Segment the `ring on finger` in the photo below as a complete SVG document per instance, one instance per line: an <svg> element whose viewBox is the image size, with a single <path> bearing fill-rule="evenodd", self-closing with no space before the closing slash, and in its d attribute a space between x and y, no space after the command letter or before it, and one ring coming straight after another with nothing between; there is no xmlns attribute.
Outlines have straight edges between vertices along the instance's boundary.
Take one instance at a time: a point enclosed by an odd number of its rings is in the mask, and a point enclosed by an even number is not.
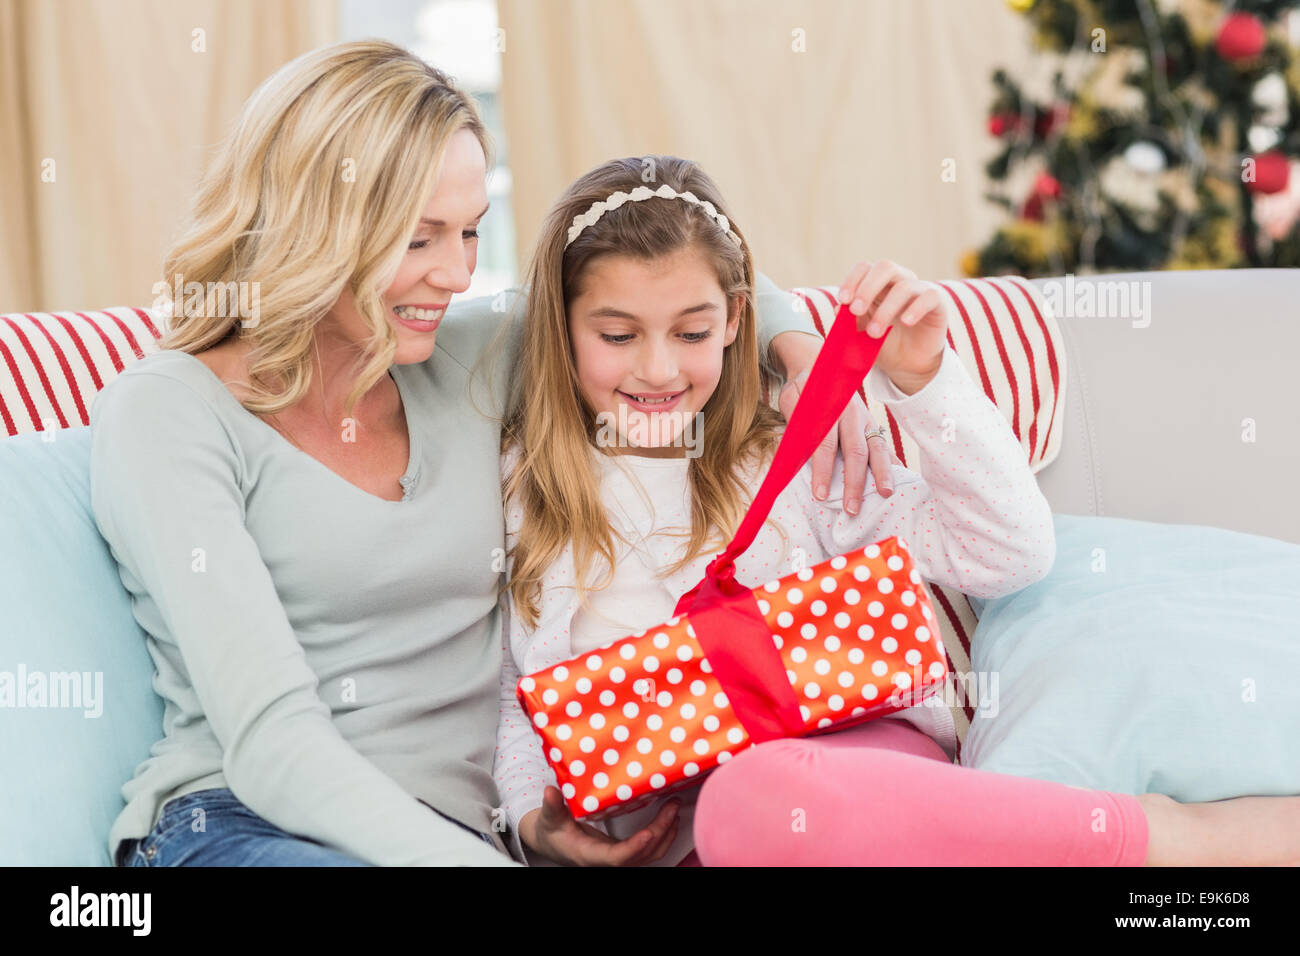
<svg viewBox="0 0 1300 956"><path fill-rule="evenodd" d="M872 438L880 438L884 441L884 434L882 430L878 428L874 428L865 433L866 440L869 442Z"/></svg>

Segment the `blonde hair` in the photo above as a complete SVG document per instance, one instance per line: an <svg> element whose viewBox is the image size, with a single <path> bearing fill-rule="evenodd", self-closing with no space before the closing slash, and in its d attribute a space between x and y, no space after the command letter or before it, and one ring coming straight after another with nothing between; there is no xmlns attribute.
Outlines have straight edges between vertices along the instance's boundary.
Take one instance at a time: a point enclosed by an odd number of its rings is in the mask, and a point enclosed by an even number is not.
<svg viewBox="0 0 1300 956"><path fill-rule="evenodd" d="M665 183L678 192L688 191L726 215L726 207L714 182L696 164L669 155L612 160L585 174L567 189L547 216L528 271L520 355L503 424L502 452L517 446L521 454L502 491L507 502L518 497L524 521L513 549L513 570L506 587L525 626L537 626L542 576L572 540L579 598L597 556L607 567L598 589L611 580L616 556L593 453L613 454L596 446L596 414L582 395L569 341L567 308L580 293L587 269L601 256L623 256L649 261L687 248L699 252L715 271L732 315L739 314L738 335L725 350L719 384L702 411L706 424L701 456L690 459L691 526L684 556L662 573L665 577L681 570L709 546L722 547L734 533L751 497L738 468L765 460L777 442L783 418L761 398L762 366L757 342L753 262L742 232L732 219L731 228L741 240L739 247L700 206L679 200L658 198L622 204L582 231L569 247L565 245L573 219L614 192ZM654 182L642 179L645 171L654 170Z"/></svg>
<svg viewBox="0 0 1300 956"><path fill-rule="evenodd" d="M380 296L395 274L426 201L435 188L449 139L462 129L473 131L492 166L492 141L473 100L440 71L394 43L368 40L336 44L308 53L288 63L262 83L245 104L234 128L221 144L198 189L188 227L164 258L165 285L175 276L206 289L203 308L195 315L174 303L175 316L159 347L198 354L236 334L250 343L249 396L241 401L251 412L274 413L301 400L310 389L315 328L347 288L370 331L355 386L346 399L347 412L388 372L397 344ZM258 283L259 320L244 325L217 306L217 295L231 283Z"/></svg>

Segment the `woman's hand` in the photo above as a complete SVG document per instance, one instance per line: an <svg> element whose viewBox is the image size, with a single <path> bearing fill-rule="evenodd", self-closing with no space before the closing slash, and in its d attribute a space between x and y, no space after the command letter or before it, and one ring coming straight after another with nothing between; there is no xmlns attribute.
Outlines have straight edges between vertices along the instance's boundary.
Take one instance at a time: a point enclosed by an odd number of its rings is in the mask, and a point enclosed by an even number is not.
<svg viewBox="0 0 1300 956"><path fill-rule="evenodd" d="M819 444L811 459L814 495L819 501L826 498L837 451L843 453L845 486L844 495L845 511L855 516L860 509L865 490L868 468L874 476L877 491L885 498L892 494L891 462L901 464L885 437L876 434L869 441L865 435L876 426L861 397L855 394L840 417L837 427L828 432ZM778 407L788 422L811 370L811 362L786 382L778 396Z"/></svg>
<svg viewBox="0 0 1300 956"><path fill-rule="evenodd" d="M520 836L529 848L559 863L583 866L633 866L649 864L661 858L671 846L677 834L679 801L670 800L646 827L624 840L618 840L589 825L578 822L571 814L560 791L548 785L545 790L543 806L524 815L520 821Z"/></svg>
<svg viewBox="0 0 1300 956"><path fill-rule="evenodd" d="M848 304L852 313L858 316L858 327L879 338L892 325L895 333L887 337L875 364L904 394L914 394L932 379L940 367L945 346L948 316L940 289L933 283L917 279L915 273L886 259L875 263L861 262L854 266L839 290L839 302ZM812 479L815 498L825 500L837 450L844 456L845 510L853 516L860 510L868 469L875 477L876 488L884 498L892 494L891 465L900 461L884 436L864 437L876 425L861 398L855 394L840 417L837 427L827 434L812 457ZM812 337L791 335L792 343L781 343L782 357L788 376L777 403L788 422L822 343L805 344L803 340Z"/></svg>
<svg viewBox="0 0 1300 956"><path fill-rule="evenodd" d="M875 337L881 337L891 326L895 331L886 338L875 364L906 394L914 394L932 379L939 369L945 349L948 315L942 292L936 284L918 279L914 272L888 260L860 262L853 267L839 292L839 302L849 304L850 311L858 317L858 328Z"/></svg>

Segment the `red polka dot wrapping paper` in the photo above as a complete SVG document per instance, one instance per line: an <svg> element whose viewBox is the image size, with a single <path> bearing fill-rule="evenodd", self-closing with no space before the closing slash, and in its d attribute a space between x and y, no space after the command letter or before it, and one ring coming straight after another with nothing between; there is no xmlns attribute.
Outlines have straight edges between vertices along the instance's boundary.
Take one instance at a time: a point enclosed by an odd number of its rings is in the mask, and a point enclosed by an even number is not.
<svg viewBox="0 0 1300 956"><path fill-rule="evenodd" d="M577 818L599 819L633 810L673 791L698 784L706 774L752 744L697 640L688 614L522 678L516 692L536 731L571 812ZM914 705L938 690L947 676L946 659L933 607L902 539L892 537L771 582L752 591L796 695L807 734L836 731Z"/></svg>

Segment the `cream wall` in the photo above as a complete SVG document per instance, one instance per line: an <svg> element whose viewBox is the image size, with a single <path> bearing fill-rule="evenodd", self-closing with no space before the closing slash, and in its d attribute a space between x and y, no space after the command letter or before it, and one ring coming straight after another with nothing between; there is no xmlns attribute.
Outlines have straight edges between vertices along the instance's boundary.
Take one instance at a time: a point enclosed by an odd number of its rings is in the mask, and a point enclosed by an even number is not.
<svg viewBox="0 0 1300 956"><path fill-rule="evenodd" d="M151 303L165 248L179 227L199 177L206 151L235 117L242 102L260 81L293 56L334 41L336 17L334 0L3 0L0 4L0 311L87 309Z"/></svg>
<svg viewBox="0 0 1300 956"><path fill-rule="evenodd" d="M996 149L985 128L995 66L1024 67L1031 47L1027 25L1000 0L515 0L500 0L500 23L505 32L503 94L511 149L521 264L551 201L576 176L608 158L657 152L695 158L718 181L763 270L782 284L836 282L857 259L896 258L930 279L957 276L961 251L988 240L1001 211L982 198L986 183L982 167ZM956 182L940 181L943 159L955 159ZM805 52L796 52L801 30Z"/></svg>
<svg viewBox="0 0 1300 956"><path fill-rule="evenodd" d="M835 282L859 258L892 257L935 279L955 275L960 252L987 239L1000 215L985 200L982 166L994 148L984 129L992 69L1002 63L1027 72L1028 30L1002 0L500 0L503 83L521 269L547 206L573 177L609 157L663 151L696 158L719 181L764 270L782 283ZM3 0L0 4L0 311L97 308L150 302L165 248L180 226L206 155L257 83L290 58L337 39L336 0ZM944 158L956 160L956 183L939 179Z"/></svg>

